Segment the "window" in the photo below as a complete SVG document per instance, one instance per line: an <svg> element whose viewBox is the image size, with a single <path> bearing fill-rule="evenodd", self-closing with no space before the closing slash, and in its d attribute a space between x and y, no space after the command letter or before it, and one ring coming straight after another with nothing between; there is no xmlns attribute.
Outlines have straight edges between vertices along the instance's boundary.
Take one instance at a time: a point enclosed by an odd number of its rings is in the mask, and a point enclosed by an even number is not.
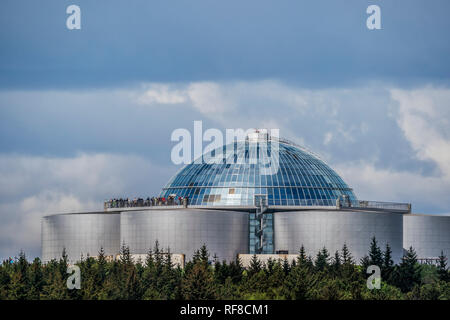
<svg viewBox="0 0 450 320"><path fill-rule="evenodd" d="M339 176L330 168L314 157L293 146L281 143L279 147L279 171L274 174L264 175L262 169L268 165L267 159L268 155L259 150L260 146L253 144L241 144L235 142L233 150L237 150L239 159L243 157L249 160L238 164L234 163L234 151L229 154L223 153L224 157L223 162L216 164L194 164L186 166L183 170L168 183L161 194L166 197L172 193L182 196L187 196L192 199L191 203L252 205L254 194L266 194L268 203L272 205L310 205L314 203L333 203L340 194L348 194L350 198L354 198L353 193ZM215 154L222 150L218 149Z"/></svg>

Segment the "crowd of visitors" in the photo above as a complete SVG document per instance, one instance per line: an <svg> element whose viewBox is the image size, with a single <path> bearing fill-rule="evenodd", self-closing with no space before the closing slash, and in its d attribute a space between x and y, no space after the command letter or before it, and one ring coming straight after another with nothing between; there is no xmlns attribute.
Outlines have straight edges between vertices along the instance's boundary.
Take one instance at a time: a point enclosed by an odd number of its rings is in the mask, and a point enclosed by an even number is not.
<svg viewBox="0 0 450 320"><path fill-rule="evenodd" d="M146 199L140 198L128 199L130 198L116 198L104 201L104 205L105 209L112 208L118 208L139 207L160 206L183 205L187 206L188 202L188 197L178 197L175 195L171 195L167 197L151 197L153 198L147 197Z"/></svg>

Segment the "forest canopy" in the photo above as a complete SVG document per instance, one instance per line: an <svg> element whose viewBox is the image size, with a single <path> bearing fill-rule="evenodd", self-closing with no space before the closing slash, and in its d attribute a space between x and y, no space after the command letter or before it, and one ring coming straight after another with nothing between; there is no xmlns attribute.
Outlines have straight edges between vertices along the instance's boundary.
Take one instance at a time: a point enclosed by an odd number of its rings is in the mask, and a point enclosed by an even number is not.
<svg viewBox="0 0 450 320"><path fill-rule="evenodd" d="M80 300L116 300L141 299L150 300L159 299L168 300L237 299L364 300L400 300L404 299L437 300L448 300L450 296L450 275L445 257L442 252L437 265L418 264L417 256L413 248L406 251L399 264L394 264L389 245L384 248L379 247L374 237L367 255L357 263L346 245L339 251L331 253L324 247L313 257L306 255L304 246L300 247L297 259L290 263L286 260L269 260L263 264L255 254L248 267L244 268L238 258L230 262L220 261L215 257L211 257L205 245L198 249L183 268L173 263L169 248L163 252L158 243L148 252L145 261L133 261L128 246L122 245L119 259L108 261L102 248L96 258L87 257L75 264L80 268L81 280L80 289L68 290L67 280L70 275L67 271L69 265L67 254L63 250L61 258L44 264L38 257L30 262L22 251L15 259L4 260L0 267L0 300L9 300L71 299ZM381 271L381 285L379 289L368 290L366 269L371 265L378 265Z"/></svg>

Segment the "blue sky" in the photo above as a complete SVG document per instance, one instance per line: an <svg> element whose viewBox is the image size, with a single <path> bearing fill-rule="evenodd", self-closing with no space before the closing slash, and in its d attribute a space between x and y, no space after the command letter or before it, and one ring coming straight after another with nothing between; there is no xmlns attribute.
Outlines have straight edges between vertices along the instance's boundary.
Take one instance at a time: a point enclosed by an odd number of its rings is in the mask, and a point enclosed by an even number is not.
<svg viewBox="0 0 450 320"><path fill-rule="evenodd" d="M339 172L361 199L412 202L414 211L422 213L450 213L450 165L450 44L448 40L450 3L446 0L420 1L349 0L345 1L247 1L175 0L171 1L57 0L36 1L4 0L1 5L0 22L0 258L15 255L22 248L32 256L40 255L40 218L44 215L63 211L98 210L106 197L156 194L178 168L170 163L171 133L178 128L193 129L193 120L202 120L204 128L239 128L260 127L279 128L281 135L304 145L319 154ZM369 31L366 27L366 7L377 3L381 8L382 30ZM81 7L82 29L70 31L66 28L66 9L72 3Z"/></svg>

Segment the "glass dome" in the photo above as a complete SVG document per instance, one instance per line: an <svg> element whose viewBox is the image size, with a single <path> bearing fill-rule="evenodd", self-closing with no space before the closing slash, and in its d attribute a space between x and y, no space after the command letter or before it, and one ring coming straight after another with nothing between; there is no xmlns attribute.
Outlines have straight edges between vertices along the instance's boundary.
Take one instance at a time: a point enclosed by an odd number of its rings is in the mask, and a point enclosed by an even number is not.
<svg viewBox="0 0 450 320"><path fill-rule="evenodd" d="M292 206L335 206L337 198L344 195L348 196L350 200L357 200L352 190L339 176L336 172L310 152L286 140L277 139L275 148L273 139L269 137L269 141L238 141L214 150L210 153L203 154L201 158L183 167L167 184L163 189L160 196L165 197L172 195L188 197L190 205L222 206L226 205L245 206L254 205L255 195L266 195L267 205ZM277 150L277 170L267 170L267 158L272 158ZM205 160L219 153L224 156L214 163ZM261 152L264 147L267 152Z"/></svg>

